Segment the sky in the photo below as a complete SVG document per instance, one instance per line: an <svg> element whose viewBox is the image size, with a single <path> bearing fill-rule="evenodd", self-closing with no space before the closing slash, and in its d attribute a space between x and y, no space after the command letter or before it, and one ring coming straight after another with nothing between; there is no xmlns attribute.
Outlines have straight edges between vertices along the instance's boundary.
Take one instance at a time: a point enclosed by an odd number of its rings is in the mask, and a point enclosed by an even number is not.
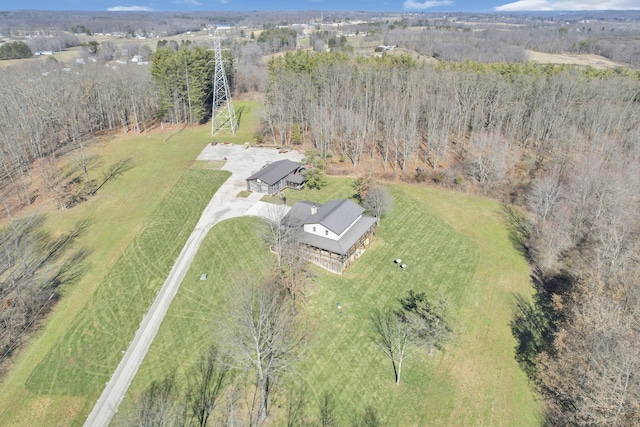
<svg viewBox="0 0 640 427"><path fill-rule="evenodd" d="M522 0L516 1L500 0L336 0L131 0L0 0L0 10L65 10L110 11L238 11L268 10L273 11L309 10L340 11L350 10L357 11L414 11L437 12L483 12L554 11L605 10L640 10L640 0Z"/></svg>

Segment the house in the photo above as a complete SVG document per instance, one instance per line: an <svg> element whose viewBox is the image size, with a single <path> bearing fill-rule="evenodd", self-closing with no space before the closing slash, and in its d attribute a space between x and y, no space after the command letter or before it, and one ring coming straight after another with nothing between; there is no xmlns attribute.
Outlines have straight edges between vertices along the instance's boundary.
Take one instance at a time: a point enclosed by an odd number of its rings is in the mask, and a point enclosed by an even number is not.
<svg viewBox="0 0 640 427"><path fill-rule="evenodd" d="M247 178L247 190L252 192L265 193L272 195L276 194L284 188L289 188L300 189L304 188L305 179L302 173L305 169L301 164L287 159L283 159L266 165L259 171Z"/></svg>
<svg viewBox="0 0 640 427"><path fill-rule="evenodd" d="M296 202L283 220L287 226L294 227L299 230L299 239L304 247L304 255L306 259L330 271L341 274L366 250L375 229L376 218L364 215L364 208L347 199L328 201L322 206L308 201Z"/></svg>

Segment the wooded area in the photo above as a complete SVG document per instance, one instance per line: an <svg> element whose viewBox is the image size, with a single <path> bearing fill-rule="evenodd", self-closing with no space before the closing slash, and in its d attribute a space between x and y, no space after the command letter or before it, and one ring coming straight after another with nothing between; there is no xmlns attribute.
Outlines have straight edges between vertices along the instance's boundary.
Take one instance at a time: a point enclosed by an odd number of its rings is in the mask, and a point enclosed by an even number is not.
<svg viewBox="0 0 640 427"><path fill-rule="evenodd" d="M511 327L519 343L516 357L548 402L548 421L554 424L589 425L633 425L640 415L640 264L640 190L640 71L640 54L627 42L639 30L630 26L614 30L606 24L589 26L582 31L569 31L570 26L539 23L549 31L513 30L506 39L504 31L472 31L458 23L443 25L435 18L431 21L408 20L353 28L380 37L384 45L396 45L434 60L428 61L407 55L358 56L347 50L315 53L307 49L272 57L265 67L262 55L295 48L297 32L266 27L258 37L227 41L228 76L236 93L265 90L265 112L259 139L280 146L311 147L332 164L349 164L351 173L365 176L365 169L378 172L377 180L414 180L482 193L505 202L508 221L514 226L514 241L531 262L537 293L534 303L518 299ZM52 200L59 209L69 208L94 194L98 185L88 175L93 161L84 154L84 146L105 132L143 132L161 122L176 124L202 123L210 117L212 53L206 46L184 45L155 50L149 68L135 65L92 62L73 67L53 60L14 66L0 72L0 198L5 216L10 218L39 198ZM1 351L7 356L36 311L55 296L56 283L69 275L66 262L59 273L37 273L43 261L62 263L61 243L46 234L23 240L21 230L33 228L29 223L10 222L13 226L0 236L6 258L0 273L0 298L3 334ZM605 69L526 63L526 48L549 52L597 53L630 66ZM311 47L324 52L324 44L333 35L317 33ZM255 386L263 391L261 415L266 414L268 387L263 381ZM62 153L77 152L80 163L61 162ZM28 297L33 303L17 314L18 302ZM294 287L290 286L293 313Z"/></svg>
<svg viewBox="0 0 640 427"><path fill-rule="evenodd" d="M480 190L530 211L532 220L518 219L519 229L526 231L522 247L534 267L541 304L534 309L548 320L546 333L516 330L535 367L531 378L549 398L551 423L600 423L625 426L637 418L640 395L640 380L631 367L639 367L640 333L637 327L640 303L638 257L640 247L638 213L640 156L638 126L640 121L638 72L601 71L571 67L504 64L487 65L471 61L424 66L408 58L352 59L344 55L297 52L270 61L271 82L267 94L267 115L265 120L278 143L291 144L292 129L298 128L320 153L350 162L356 171L360 163L382 162L385 177L412 176L416 165L427 164L432 167L431 179L444 185L471 188L460 183L471 182ZM532 344L526 333L545 339ZM533 322L527 326L538 329L540 323ZM607 320L615 317L616 328Z"/></svg>

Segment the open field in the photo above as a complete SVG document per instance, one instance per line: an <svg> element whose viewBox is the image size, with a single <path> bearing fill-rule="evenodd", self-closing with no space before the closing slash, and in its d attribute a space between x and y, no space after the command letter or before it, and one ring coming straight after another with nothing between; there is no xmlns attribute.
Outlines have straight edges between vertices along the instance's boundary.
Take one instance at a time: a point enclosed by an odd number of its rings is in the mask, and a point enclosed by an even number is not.
<svg viewBox="0 0 640 427"><path fill-rule="evenodd" d="M228 176L227 172L204 170L188 170L161 203L137 235L119 257L99 287L91 300L74 321L64 338L56 343L45 359L30 375L26 385L32 392L40 394L59 394L77 396L97 396L117 365L142 317L150 305L169 272L174 261L195 225L207 203L220 185ZM90 405L93 400L87 399Z"/></svg>
<svg viewBox="0 0 640 427"><path fill-rule="evenodd" d="M511 305L514 293L528 295L531 291L526 262L512 245L507 228L503 223L500 205L491 200L400 183L391 187L396 205L392 213L384 219L372 245L353 267L340 277L313 267L316 278L307 291L308 300L301 314L308 329L309 345L297 372L307 385L308 415L310 421L317 420L318 396L329 390L337 403L336 410L341 424L349 424L355 411L362 411L367 403L374 406L385 425L537 425L540 405L514 359L515 342L510 333ZM131 405L132 395L138 394L151 382L175 370L180 379L209 344L222 340L234 282L241 274L264 276L273 261L258 233L259 219L241 218L223 222L212 230L200 250L121 409L121 418ZM372 343L369 316L373 308L392 304L409 289L427 292L432 298L443 297L449 301L456 337L443 355L416 354L406 361L402 385L395 386L391 364ZM287 201L306 199L323 202L330 198L349 197L353 192L352 179L332 178L326 190L287 191ZM280 399L274 409L274 425L280 425L278 410L284 403ZM399 269L392 261L400 256L408 266L406 270ZM208 273L207 281L199 280L202 273ZM338 301L342 307L342 314L336 309Z"/></svg>
<svg viewBox="0 0 640 427"><path fill-rule="evenodd" d="M133 45L146 46L155 51L158 41L163 40L180 42L188 40L192 42L211 42L212 38L208 33L203 31L186 34L181 34L167 37L157 38L136 39L101 35L79 35L78 38L81 43L88 43L94 41L100 44L107 42L111 43L115 48L120 50L125 49ZM86 49L82 46L76 46L56 52L52 55L34 56L30 58L0 61L0 69L9 66L30 61L34 62L39 61L54 60L66 63L74 62L76 58L86 57Z"/></svg>
<svg viewBox="0 0 640 427"><path fill-rule="evenodd" d="M613 68L617 66L626 66L623 64L619 64L599 55L591 54L575 54L571 53L555 54L527 50L527 59L533 62L544 64L564 64L584 66L590 66L599 69Z"/></svg>
<svg viewBox="0 0 640 427"><path fill-rule="evenodd" d="M219 182L221 173L206 169L219 169L219 165L203 165L193 161L207 143L212 139L209 125L189 128L154 130L142 135L133 134L109 136L88 148L87 155L97 157L89 175L99 176L103 168L120 160L129 159L134 167L117 179L110 182L88 201L65 211L52 210L48 205L38 206L38 212L47 214L47 227L55 233L67 230L80 219L90 219L91 226L78 244L91 250L84 268L84 275L78 284L62 291L64 295L51 314L42 330L38 332L17 357L12 368L0 385L0 425L69 425L82 422L106 381L101 376L109 376L115 366L101 365L100 358L92 351L102 349L98 343L95 348L81 347L73 348L78 342L66 348L61 347L65 336L71 337L76 333L84 334L91 328L94 332L107 325L91 324L78 325L79 319L87 319L87 304L97 304L98 291L106 277L117 277L111 269L124 251L138 251L141 235L149 232L151 214L172 200L177 203L172 205L178 215L189 214L175 224L185 228L179 233L190 233L191 229L182 223L195 215L196 222L201 212L196 206L201 198L207 202ZM80 351L64 362L72 366L92 357L98 365L93 384L78 385L79 377L55 377L55 360L50 355L63 356L68 351ZM153 288L162 284L164 272L153 265L168 263L167 273L173 259L152 260L149 254L139 252L152 270L134 271L134 275L147 274L155 275L134 295L141 301L154 295ZM224 139L234 142L252 141L253 129L244 128L257 120L253 115L261 107L258 103L236 102L236 109L243 111L240 131ZM103 315L117 314L128 309L129 301L125 301ZM178 199L165 199L169 194L187 196L182 205ZM89 393L84 395L72 390L76 387L94 389ZM129 320L137 326L141 315L132 315ZM135 326L128 336L123 333L124 345L133 333ZM174 187L184 174L184 185ZM122 286L130 286L130 281L122 279ZM67 160L73 163L75 154L71 153ZM149 253L154 257L156 247L152 247ZM164 239L161 243L169 245L171 239ZM186 176L203 178L190 181ZM176 243L174 251L182 247ZM193 166L196 170L185 172ZM89 354L79 354L88 349Z"/></svg>

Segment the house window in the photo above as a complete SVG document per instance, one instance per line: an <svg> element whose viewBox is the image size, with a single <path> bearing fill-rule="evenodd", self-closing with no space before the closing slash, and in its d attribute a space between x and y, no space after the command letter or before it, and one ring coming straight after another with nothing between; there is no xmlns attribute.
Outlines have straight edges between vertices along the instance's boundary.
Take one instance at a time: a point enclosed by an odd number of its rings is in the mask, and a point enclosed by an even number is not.
<svg viewBox="0 0 640 427"><path fill-rule="evenodd" d="M314 225L313 227L313 231L315 234L316 230L316 228Z"/></svg>
<svg viewBox="0 0 640 427"><path fill-rule="evenodd" d="M325 235L328 236L329 235L329 231L327 230L325 230Z"/></svg>

